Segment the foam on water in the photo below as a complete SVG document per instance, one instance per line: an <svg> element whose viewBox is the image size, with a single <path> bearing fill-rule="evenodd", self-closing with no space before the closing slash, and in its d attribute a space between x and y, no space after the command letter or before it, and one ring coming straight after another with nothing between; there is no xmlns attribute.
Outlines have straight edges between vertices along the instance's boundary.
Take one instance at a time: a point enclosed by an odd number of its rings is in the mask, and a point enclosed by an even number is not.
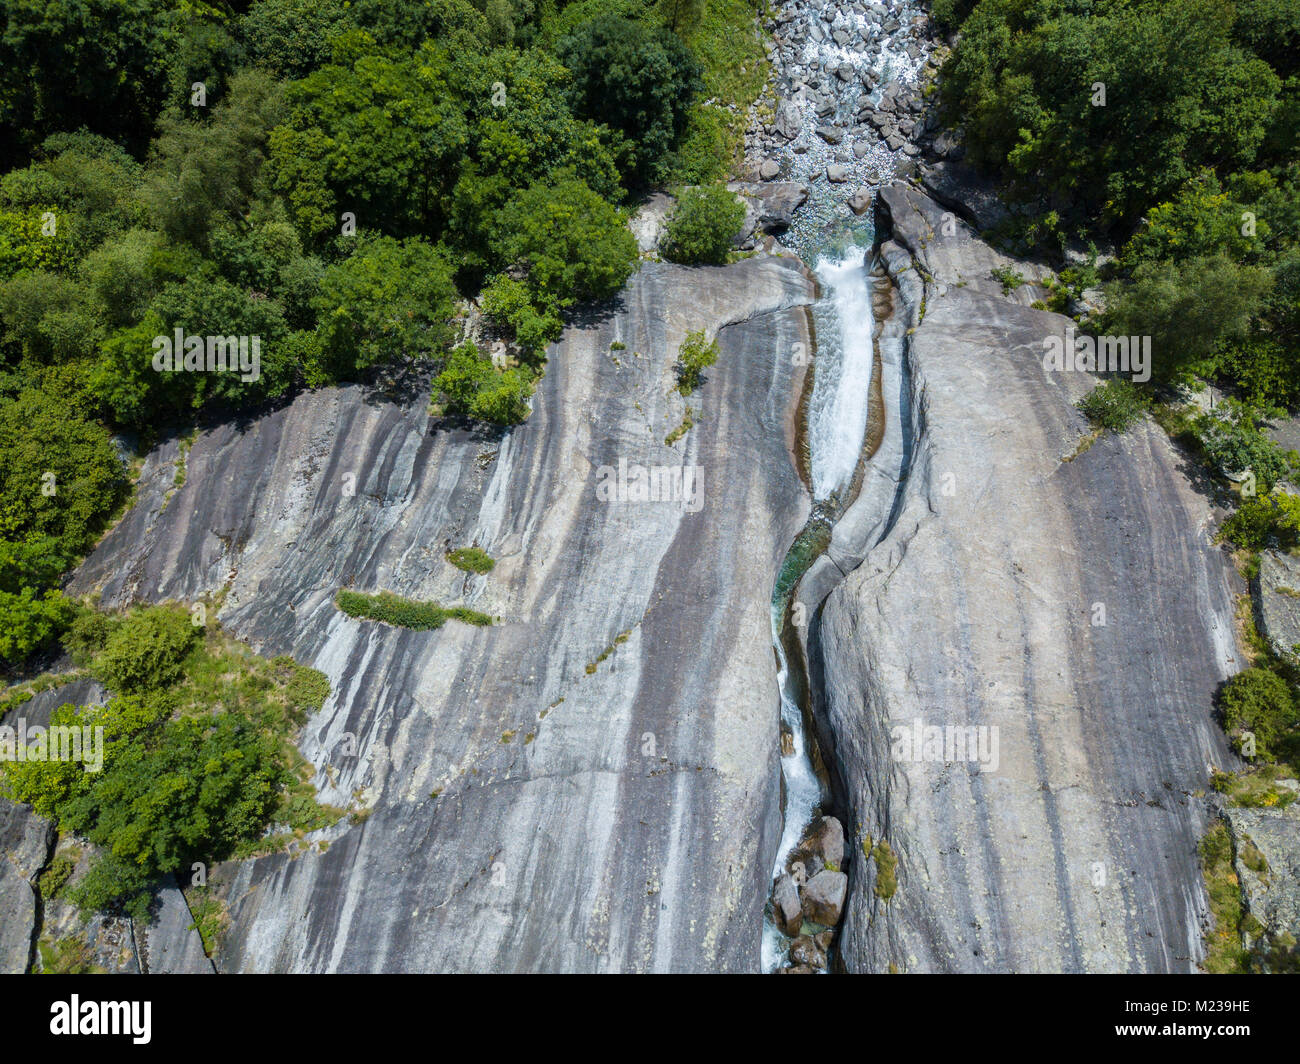
<svg viewBox="0 0 1300 1064"><path fill-rule="evenodd" d="M822 258L814 269L823 286L830 290L814 310L818 342L807 427L814 499L821 502L848 488L856 468L866 432L873 361L871 292L864 247L852 247L839 259Z"/></svg>

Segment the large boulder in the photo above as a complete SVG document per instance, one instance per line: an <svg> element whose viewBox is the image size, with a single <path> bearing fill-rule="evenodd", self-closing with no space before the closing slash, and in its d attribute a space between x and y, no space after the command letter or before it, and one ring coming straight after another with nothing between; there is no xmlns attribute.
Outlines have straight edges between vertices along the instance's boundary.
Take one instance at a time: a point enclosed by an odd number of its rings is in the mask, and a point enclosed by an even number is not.
<svg viewBox="0 0 1300 1064"><path fill-rule="evenodd" d="M798 104L793 101L787 101L778 108L773 124L776 132L787 140L792 140L799 136L802 128L802 115Z"/></svg>
<svg viewBox="0 0 1300 1064"><path fill-rule="evenodd" d="M809 879L802 892L803 914L809 922L827 927L834 927L840 920L847 891L848 877L842 872L823 870Z"/></svg>
<svg viewBox="0 0 1300 1064"><path fill-rule="evenodd" d="M802 923L802 907L798 887L792 876L783 875L778 877L774 886L772 902L775 922L782 933L789 937L797 936Z"/></svg>
<svg viewBox="0 0 1300 1064"><path fill-rule="evenodd" d="M941 161L926 169L922 177L922 185L935 201L951 209L969 221L981 232L992 228L1010 216L992 182L984 178L969 167L960 163Z"/></svg>
<svg viewBox="0 0 1300 1064"><path fill-rule="evenodd" d="M795 211L806 201L808 193L807 187L801 183L772 181L759 183L736 182L728 184L728 189L741 195L752 207L754 228L767 233L780 233L792 224Z"/></svg>
<svg viewBox="0 0 1300 1064"><path fill-rule="evenodd" d="M847 202L851 210L857 215L861 215L870 207L872 200L872 192L870 188L866 186L861 186L850 197Z"/></svg>
<svg viewBox="0 0 1300 1064"><path fill-rule="evenodd" d="M798 846L798 851L805 855L805 864L808 857L816 857L821 863L815 867L833 866L836 870L842 870L844 864L845 838L841 822L834 817L824 816L816 819L809 826Z"/></svg>
<svg viewBox="0 0 1300 1064"><path fill-rule="evenodd" d="M1245 931L1246 945L1262 954L1279 947L1293 954L1300 939L1300 801L1284 807L1264 808L1225 808L1224 813L1233 841L1234 861L1245 912L1254 918ZM1298 788L1295 780L1280 781L1293 792Z"/></svg>

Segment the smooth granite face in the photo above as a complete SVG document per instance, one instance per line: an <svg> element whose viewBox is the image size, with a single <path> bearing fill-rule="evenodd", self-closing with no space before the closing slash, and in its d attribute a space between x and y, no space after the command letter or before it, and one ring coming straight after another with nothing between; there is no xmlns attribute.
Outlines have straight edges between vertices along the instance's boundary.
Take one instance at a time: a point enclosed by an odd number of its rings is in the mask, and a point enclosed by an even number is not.
<svg viewBox="0 0 1300 1064"><path fill-rule="evenodd" d="M894 184L880 195L881 255L897 285L906 367L885 390L888 415L905 421L910 440L882 451L883 481L896 487L888 512L846 518L841 553L866 559L831 591L809 631L809 651L819 725L845 788L855 857L840 959L854 971L1185 971L1195 966L1208 910L1195 849L1208 813L1203 793L1211 767L1235 764L1211 713L1215 686L1239 667L1232 620L1236 582L1224 553L1211 543L1211 505L1191 486L1183 459L1151 422L1080 448L1090 429L1073 404L1095 383L1089 374L1044 370L1044 337L1062 334L1069 320L1030 308L1032 285L1006 296L988 271L1007 262L914 188ZM878 863L861 859L865 836L888 839L898 860L896 890L887 901L876 892ZM958 728L952 747L913 743L918 727Z"/></svg>
<svg viewBox="0 0 1300 1064"><path fill-rule="evenodd" d="M300 740L325 801L365 812L314 838L329 847L222 866L216 875L232 919L214 963L220 971L443 971L756 970L770 866L779 834L778 699L768 606L777 569L810 508L790 454L790 433L802 375L795 345L809 343L805 310L814 288L795 260L762 257L715 270L644 264L615 305L572 326L553 349L528 422L508 433L481 433L429 421L425 393L398 404L350 388L310 393L268 416L202 433L188 452L184 485L171 494L177 448L164 445L147 461L138 504L77 573L75 591L102 590L105 605L225 594L220 623L265 654L289 653L327 673L334 693ZM455 622L420 633L347 618L331 602L342 586L472 607L501 619L490 629ZM617 496L620 459L632 467L697 468L699 496L657 502ZM716 334L722 354L692 397L678 395L672 363L687 330ZM474 544L498 560L488 576L466 575L446 561L446 550ZM192 957L193 950L164 940L169 922L150 932L150 957ZM664 443L690 404L697 424L672 448Z"/></svg>

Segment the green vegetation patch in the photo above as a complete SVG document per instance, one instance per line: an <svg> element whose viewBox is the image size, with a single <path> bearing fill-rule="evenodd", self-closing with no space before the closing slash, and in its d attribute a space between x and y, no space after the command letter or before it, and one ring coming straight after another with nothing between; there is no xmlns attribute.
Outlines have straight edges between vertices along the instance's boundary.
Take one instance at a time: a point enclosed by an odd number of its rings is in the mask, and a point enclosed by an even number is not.
<svg viewBox="0 0 1300 1064"><path fill-rule="evenodd" d="M877 876L873 892L884 901L892 899L897 889L897 869L898 861L886 839L881 839L873 849L872 856L877 864Z"/></svg>
<svg viewBox="0 0 1300 1064"><path fill-rule="evenodd" d="M666 224L661 246L664 257L673 262L690 265L719 265L727 263L731 258L734 238L739 231L746 214L745 204L735 195L720 185L685 188L678 195L676 205Z"/></svg>
<svg viewBox="0 0 1300 1064"><path fill-rule="evenodd" d="M213 864L258 841L272 822L288 822L293 830L313 830L337 822L343 811L318 804L310 780L314 772L293 743L306 718L329 694L324 676L285 657L269 661L214 628L193 626L190 612L180 606L160 605L114 614L78 617L79 653L90 658L90 671L112 695L104 706L63 706L52 713L51 725L102 730L102 764L98 771L86 771L92 760L45 760L0 762L0 794L31 805L63 833L82 836L97 848L86 875L62 892L82 909L121 912L144 919L154 887L167 874L187 872L194 861Z"/></svg>
<svg viewBox="0 0 1300 1064"><path fill-rule="evenodd" d="M1226 825L1222 820L1216 820L1202 839L1199 847L1202 869L1214 925L1205 938L1206 953L1205 969L1212 974L1241 973L1248 971L1248 953L1241 945L1241 930L1243 914L1240 886L1234 865L1232 841Z"/></svg>
<svg viewBox="0 0 1300 1064"><path fill-rule="evenodd" d="M435 603L410 600L388 592L369 594L340 589L335 600L336 607L354 618L378 621L392 625L417 630L437 630L452 618L475 626L490 626L495 622L491 616L465 607L444 607Z"/></svg>
<svg viewBox="0 0 1300 1064"><path fill-rule="evenodd" d="M1116 378L1100 384L1078 402L1078 408L1094 425L1118 434L1124 432L1138 420L1148 405L1147 397L1131 380Z"/></svg>
<svg viewBox="0 0 1300 1064"><path fill-rule="evenodd" d="M679 392L684 396L689 395L700 386L704 369L716 364L719 354L717 340L708 341L703 331L690 331L679 349L676 364Z"/></svg>
<svg viewBox="0 0 1300 1064"><path fill-rule="evenodd" d="M448 552L446 558L456 567L464 571L479 574L485 574L491 571L496 563L485 551L477 547L455 549Z"/></svg>

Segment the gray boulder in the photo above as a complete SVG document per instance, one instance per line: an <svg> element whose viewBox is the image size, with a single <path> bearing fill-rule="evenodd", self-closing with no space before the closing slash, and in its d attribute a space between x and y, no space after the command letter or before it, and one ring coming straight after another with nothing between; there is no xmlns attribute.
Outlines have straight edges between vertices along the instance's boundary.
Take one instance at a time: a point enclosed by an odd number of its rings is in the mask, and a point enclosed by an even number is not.
<svg viewBox="0 0 1300 1064"><path fill-rule="evenodd" d="M981 231L990 229L1010 216L992 182L980 176L971 168L959 163L939 162L926 170L922 178L923 187L939 203L952 209L968 219Z"/></svg>
<svg viewBox="0 0 1300 1064"><path fill-rule="evenodd" d="M772 898L774 918L778 928L789 937L797 936L802 922L802 908L798 888L793 878L789 875L781 875L775 882Z"/></svg>
<svg viewBox="0 0 1300 1064"><path fill-rule="evenodd" d="M844 873L828 870L823 870L814 875L803 888L802 895L803 914L809 922L827 927L834 927L840 920L847 890L848 878Z"/></svg>

